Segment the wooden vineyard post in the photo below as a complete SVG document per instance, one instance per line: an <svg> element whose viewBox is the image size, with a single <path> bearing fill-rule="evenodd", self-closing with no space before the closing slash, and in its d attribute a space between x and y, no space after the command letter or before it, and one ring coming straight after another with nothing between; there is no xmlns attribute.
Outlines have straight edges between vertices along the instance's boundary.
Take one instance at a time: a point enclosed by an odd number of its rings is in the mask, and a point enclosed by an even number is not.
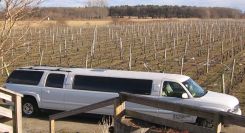
<svg viewBox="0 0 245 133"><path fill-rule="evenodd" d="M185 52L184 53L186 57L188 46L188 42L186 42L185 48Z"/></svg>
<svg viewBox="0 0 245 133"><path fill-rule="evenodd" d="M120 58L122 61L123 57L123 45L121 37L120 39Z"/></svg>
<svg viewBox="0 0 245 133"><path fill-rule="evenodd" d="M59 62L61 67L61 64L62 62L61 61L63 60L61 59L62 57L61 53L62 55L62 51L61 42L59 45Z"/></svg>
<svg viewBox="0 0 245 133"><path fill-rule="evenodd" d="M11 55L13 58L14 54L14 43L12 38L11 43Z"/></svg>
<svg viewBox="0 0 245 133"><path fill-rule="evenodd" d="M222 93L226 93L225 86L225 77L223 72L221 77L222 79Z"/></svg>
<svg viewBox="0 0 245 133"><path fill-rule="evenodd" d="M164 61L166 65L167 57L167 49L165 47L164 57Z"/></svg>
<svg viewBox="0 0 245 133"><path fill-rule="evenodd" d="M235 67L236 59L234 59L233 62L232 71L230 81L230 87L234 86L233 85L234 75ZM230 90L229 89L229 91L230 91Z"/></svg>
<svg viewBox="0 0 245 133"><path fill-rule="evenodd" d="M64 46L65 57L67 57L67 42L65 37Z"/></svg>
<svg viewBox="0 0 245 133"><path fill-rule="evenodd" d="M181 63L181 73L180 71L181 75L183 75L183 68L184 62L184 58L182 56Z"/></svg>
<svg viewBox="0 0 245 133"><path fill-rule="evenodd" d="M224 49L224 45L223 47L224 43L222 40L221 45L221 64L223 64L223 57L224 51L223 53Z"/></svg>
<svg viewBox="0 0 245 133"><path fill-rule="evenodd" d="M2 55L1 57L1 75L3 75L4 71L3 70L4 64L4 60Z"/></svg>
<svg viewBox="0 0 245 133"><path fill-rule="evenodd" d="M145 36L144 41L144 49L143 47L144 51L144 56L146 53L146 48L147 40Z"/></svg>
<svg viewBox="0 0 245 133"><path fill-rule="evenodd" d="M9 76L10 75L6 64L4 61L4 68L6 72L7 76Z"/></svg>
<svg viewBox="0 0 245 133"><path fill-rule="evenodd" d="M242 36L240 36L240 45L242 51L243 49L243 43Z"/></svg>
<svg viewBox="0 0 245 133"><path fill-rule="evenodd" d="M40 55L39 66L41 66L42 65L43 55L44 54L43 49L40 54L42 55Z"/></svg>
<svg viewBox="0 0 245 133"><path fill-rule="evenodd" d="M55 34L53 32L52 41L52 52L54 55L54 51L55 39Z"/></svg>
<svg viewBox="0 0 245 133"><path fill-rule="evenodd" d="M234 58L234 53L235 55L234 50L234 42L232 38L231 40L232 50L231 48L232 52L232 58Z"/></svg>
<svg viewBox="0 0 245 133"><path fill-rule="evenodd" d="M132 66L132 48L130 43L129 56L129 70L131 70Z"/></svg>
<svg viewBox="0 0 245 133"><path fill-rule="evenodd" d="M174 38L173 49L173 56L177 55L176 54L176 38Z"/></svg>
<svg viewBox="0 0 245 133"><path fill-rule="evenodd" d="M210 72L209 71L209 62L210 50L208 46L207 56L206 69L206 73Z"/></svg>
<svg viewBox="0 0 245 133"><path fill-rule="evenodd" d="M156 43L154 41L153 45L154 43L154 53L155 51L154 56L155 61L157 58L157 52Z"/></svg>
<svg viewBox="0 0 245 133"><path fill-rule="evenodd" d="M88 52L86 55L85 67L87 70L88 66Z"/></svg>

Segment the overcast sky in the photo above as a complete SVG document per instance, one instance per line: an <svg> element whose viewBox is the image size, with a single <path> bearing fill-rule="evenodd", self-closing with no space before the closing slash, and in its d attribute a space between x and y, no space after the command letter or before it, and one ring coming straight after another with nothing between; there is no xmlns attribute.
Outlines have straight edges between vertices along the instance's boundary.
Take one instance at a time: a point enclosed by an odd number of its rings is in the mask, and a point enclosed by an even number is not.
<svg viewBox="0 0 245 133"><path fill-rule="evenodd" d="M144 4L163 5L182 5L195 6L216 7L227 7L236 8L245 11L245 0L108 0L108 4L109 6L116 5L135 5ZM80 7L84 6L87 0L45 0L45 2L41 5L43 6L62 7Z"/></svg>

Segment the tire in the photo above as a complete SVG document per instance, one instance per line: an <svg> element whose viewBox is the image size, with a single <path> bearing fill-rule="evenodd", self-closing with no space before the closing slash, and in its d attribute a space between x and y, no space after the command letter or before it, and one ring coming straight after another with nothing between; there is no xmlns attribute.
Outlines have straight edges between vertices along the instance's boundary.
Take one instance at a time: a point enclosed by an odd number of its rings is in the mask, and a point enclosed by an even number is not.
<svg viewBox="0 0 245 133"><path fill-rule="evenodd" d="M32 98L26 97L28 98L24 98L22 102L22 114L27 117L32 117L37 115L39 110L37 104L36 100L33 98Z"/></svg>
<svg viewBox="0 0 245 133"><path fill-rule="evenodd" d="M212 128L213 126L213 122L211 121L206 120L202 118L197 118L197 122L196 122L198 126L207 127L208 128Z"/></svg>
<svg viewBox="0 0 245 133"><path fill-rule="evenodd" d="M214 122L213 121L209 121L202 118L197 118L197 121L196 122L198 126L201 126L207 128L214 128ZM219 123L219 125L218 125L216 130L218 131L216 132L221 132L222 124L223 123Z"/></svg>

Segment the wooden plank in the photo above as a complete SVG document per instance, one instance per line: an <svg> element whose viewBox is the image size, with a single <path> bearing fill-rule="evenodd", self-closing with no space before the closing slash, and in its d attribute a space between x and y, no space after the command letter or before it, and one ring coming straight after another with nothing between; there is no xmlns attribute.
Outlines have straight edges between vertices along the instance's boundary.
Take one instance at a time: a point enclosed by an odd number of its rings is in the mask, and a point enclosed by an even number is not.
<svg viewBox="0 0 245 133"><path fill-rule="evenodd" d="M22 109L21 100L21 96L16 95L13 99L15 106L13 124L14 129L15 133L22 133Z"/></svg>
<svg viewBox="0 0 245 133"><path fill-rule="evenodd" d="M49 132L51 133L55 133L55 120L50 120L49 123Z"/></svg>
<svg viewBox="0 0 245 133"><path fill-rule="evenodd" d="M91 111L92 110L93 110L104 107L114 104L114 102L117 98L118 100L118 97L114 98L113 98L100 102L86 106L76 109L64 112L63 112L57 114L51 115L49 117L50 120L54 120L64 118L70 116L79 114Z"/></svg>
<svg viewBox="0 0 245 133"><path fill-rule="evenodd" d="M143 96L139 95L124 93L120 93L120 97L124 98L127 101L143 105L154 107L162 109L169 110L182 113L188 114L204 118L213 120L218 118L218 120L216 120L216 124L218 127L220 122L221 122L225 124L230 124L245 127L245 116L238 115L226 112L211 110L203 108L197 107L193 107L189 105L185 105L177 103L168 102L164 101L160 101L160 100Z"/></svg>
<svg viewBox="0 0 245 133"><path fill-rule="evenodd" d="M3 133L13 133L13 128L10 126L0 123L0 132Z"/></svg>
<svg viewBox="0 0 245 133"><path fill-rule="evenodd" d="M191 115L200 117L208 119L212 119L211 120L215 117L218 112L218 111L207 109L206 108L194 107L189 105L185 105L183 104L166 101L163 101L158 99L147 97L140 95L125 93L120 93L120 98L122 98L126 100L127 101L139 104L148 106L162 109L166 110L175 111L173 112L178 112L186 114L190 114Z"/></svg>
<svg viewBox="0 0 245 133"><path fill-rule="evenodd" d="M8 101L12 101L12 96L4 93L0 92L0 99L3 99Z"/></svg>
<svg viewBox="0 0 245 133"><path fill-rule="evenodd" d="M233 114L225 112L220 112L221 118L222 123L227 124L237 125L238 126L245 127L245 116Z"/></svg>
<svg viewBox="0 0 245 133"><path fill-rule="evenodd" d="M154 116L150 116L152 115L145 114L130 110L126 110L126 115L134 118L143 120L148 122L157 124L162 125L163 125L173 128L181 130L186 130L190 132L199 133L209 133L214 132L214 130L210 128L206 128L191 124L179 122L171 120L161 118Z"/></svg>
<svg viewBox="0 0 245 133"><path fill-rule="evenodd" d="M6 94L8 94L12 96L18 95L19 96L23 97L23 95L19 93L13 91L0 87L0 92L2 92Z"/></svg>
<svg viewBox="0 0 245 133"><path fill-rule="evenodd" d="M12 119L13 118L12 114L12 110L10 109L5 108L0 106L0 116L2 116Z"/></svg>

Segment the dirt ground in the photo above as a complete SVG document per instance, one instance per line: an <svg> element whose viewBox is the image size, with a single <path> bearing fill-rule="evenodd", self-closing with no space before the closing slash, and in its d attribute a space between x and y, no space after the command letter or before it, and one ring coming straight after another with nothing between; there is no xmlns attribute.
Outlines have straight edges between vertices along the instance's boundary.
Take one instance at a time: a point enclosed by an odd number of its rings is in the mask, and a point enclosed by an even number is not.
<svg viewBox="0 0 245 133"><path fill-rule="evenodd" d="M64 119L59 120L55 122L56 132L59 133L103 133L103 130L109 126L107 126L99 124L102 120L103 116L81 115L77 116L74 116ZM34 118L29 118L23 117L23 133L48 133L49 131L49 123L48 116L51 114L49 113L41 113L41 114L37 116Z"/></svg>
<svg viewBox="0 0 245 133"><path fill-rule="evenodd" d="M57 133L105 133L105 131L110 126L106 125L103 125L99 124L102 120L103 116L85 114L87 115L82 115L70 117L65 119L58 120L55 124ZM44 112L34 118L29 118L23 117L23 133L48 133L49 131L49 124L48 117L51 113ZM245 133L245 128L240 127L231 125L227 127L222 127L222 133Z"/></svg>

